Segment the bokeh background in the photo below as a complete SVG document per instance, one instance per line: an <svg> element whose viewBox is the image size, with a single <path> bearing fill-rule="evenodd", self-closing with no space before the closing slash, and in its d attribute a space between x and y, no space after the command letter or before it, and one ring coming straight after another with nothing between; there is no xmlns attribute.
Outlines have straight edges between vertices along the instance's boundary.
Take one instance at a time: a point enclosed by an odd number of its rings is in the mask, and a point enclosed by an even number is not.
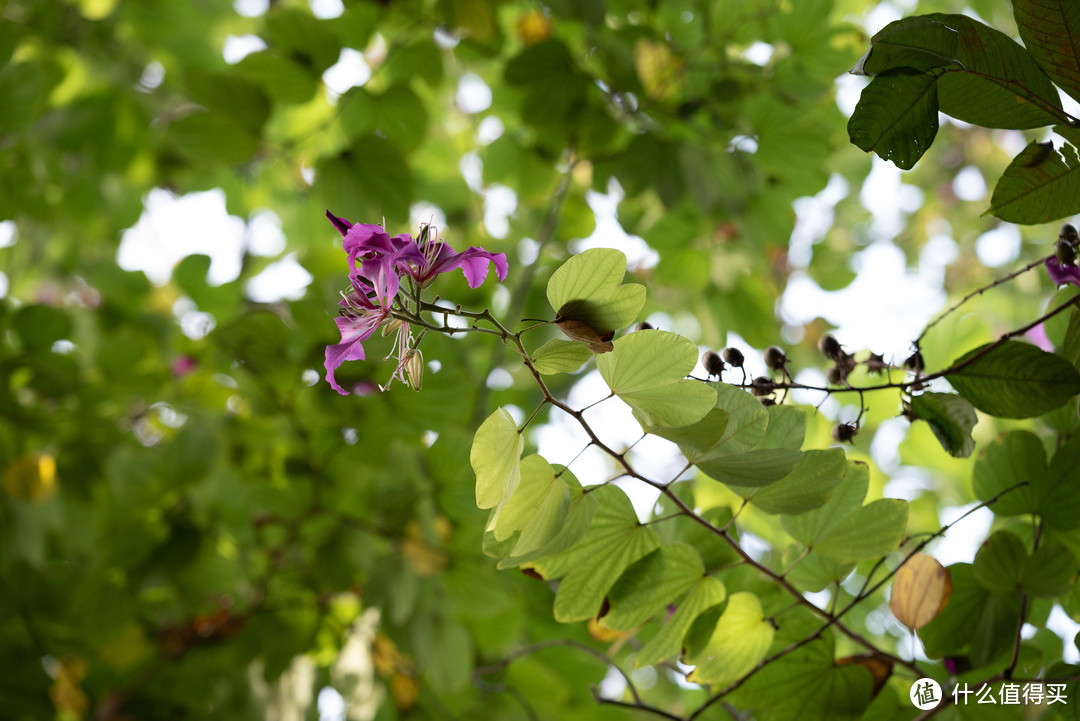
<svg viewBox="0 0 1080 721"><path fill-rule="evenodd" d="M816 339L830 328L851 351L875 350L900 363L920 329L949 301L1047 252L1056 228L1012 226L983 215L992 182L1032 134L987 130L944 119L935 148L905 174L848 144L845 124L864 81L846 74L867 48L868 36L895 18L919 12L968 12L1014 35L1009 3L998 0L875 3L862 0L413 0L376 2L328 0L7 0L0 12L0 706L10 719L627 718L626 712L595 705L591 691L618 698L621 680L602 661L556 646L512 663L494 680L482 671L525 643L557 638L608 648L583 625L559 626L550 618L551 589L483 557L468 456L473 428L498 404L528 416L540 399L522 366L486 337L429 338L424 389L377 392L390 376L389 339L371 342L366 363L348 363L337 375L355 394L342 398L322 380L323 347L339 340L332 320L348 266L325 210L402 234L432 221L455 249L473 245L508 254L510 277L471 291L458 273L439 287L446 299L508 319L551 317L543 283L562 259L589 246L619 247L650 294L644 316L708 349L737 345L754 375L765 370L759 350L780 343L800 381L825 381ZM912 501L911 532L934 531L968 508L972 459L950 458L925 427L908 429L895 394L873 395L851 455L872 464L871 492ZM1053 292L1048 278L1029 272L936 327L922 346L931 369L1037 315ZM526 439L589 484L615 475L568 424L553 416ZM673 672L649 668L634 678L656 703L692 709L706 694ZM813 405L807 447L828 447L832 423L858 415L854 400L806 395L795 400ZM931 549L944 561L969 560L992 520L987 512L975 514ZM665 441L635 446L635 463L662 478L681 469ZM595 412L608 438L630 445L640 434L613 400ZM882 608L867 610L866 628L911 656L911 641ZM552 385L581 406L596 398L596 376L587 369ZM1063 638L1045 639L1075 661L1074 625L1060 605L1041 610ZM764 555L783 544L782 531L748 515L746 536ZM983 419L975 437L985 441L1009 425ZM642 514L656 498L633 490Z"/></svg>

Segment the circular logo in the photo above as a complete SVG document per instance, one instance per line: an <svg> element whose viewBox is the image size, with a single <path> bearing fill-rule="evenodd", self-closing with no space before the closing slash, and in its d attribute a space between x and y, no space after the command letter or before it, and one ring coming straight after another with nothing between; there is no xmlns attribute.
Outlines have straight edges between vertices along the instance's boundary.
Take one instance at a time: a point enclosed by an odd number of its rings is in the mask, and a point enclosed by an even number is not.
<svg viewBox="0 0 1080 721"><path fill-rule="evenodd" d="M912 704L920 710L929 710L937 707L942 700L942 691L941 687L935 680L928 678L921 678L912 685L909 696Z"/></svg>

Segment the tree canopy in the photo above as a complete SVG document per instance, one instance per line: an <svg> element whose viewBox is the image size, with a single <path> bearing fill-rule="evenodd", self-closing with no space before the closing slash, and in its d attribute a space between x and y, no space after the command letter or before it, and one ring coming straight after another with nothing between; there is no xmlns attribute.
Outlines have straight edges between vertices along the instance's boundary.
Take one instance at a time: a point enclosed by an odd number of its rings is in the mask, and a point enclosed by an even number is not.
<svg viewBox="0 0 1080 721"><path fill-rule="evenodd" d="M871 5L863 0L445 0L433 1L9 0L0 11L0 247L0 703L10 719L748 719L1075 718L1080 696L1075 622L1080 620L1080 278L1075 227L1059 224L1079 211L1080 12L1067 2L983 0ZM827 293L853 287L861 259L884 247L902 255L906 273L930 275L948 298L917 336L896 338L890 350L784 311L797 286ZM173 197L222 198L234 233L202 236L194 216L152 212ZM138 227L176 245L169 273L143 272L123 251ZM310 282L286 289L272 270L300 265ZM885 175L894 179L895 198L871 198ZM258 242L268 226L283 244Z"/></svg>

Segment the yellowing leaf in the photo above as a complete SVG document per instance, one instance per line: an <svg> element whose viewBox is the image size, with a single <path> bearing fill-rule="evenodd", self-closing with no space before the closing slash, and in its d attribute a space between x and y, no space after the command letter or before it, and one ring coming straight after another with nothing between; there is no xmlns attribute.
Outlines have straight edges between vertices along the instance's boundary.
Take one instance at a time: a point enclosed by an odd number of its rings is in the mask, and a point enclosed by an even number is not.
<svg viewBox="0 0 1080 721"><path fill-rule="evenodd" d="M520 457L524 442L511 415L503 408L499 408L486 419L475 435L470 454L470 462L476 475L476 503L479 508L491 508L503 502L517 487L520 477Z"/></svg>
<svg viewBox="0 0 1080 721"><path fill-rule="evenodd" d="M952 588L950 572L931 556L924 553L915 553L900 569L894 578L890 599L890 609L899 622L911 630L918 630L938 616L947 604Z"/></svg>
<svg viewBox="0 0 1080 721"><path fill-rule="evenodd" d="M759 599L750 592L739 592L730 596L728 604L720 618L711 638L699 657L692 660L698 667L687 677L690 682L725 685L742 677L756 666L765 656L772 642L775 631L772 625L765 619Z"/></svg>
<svg viewBox="0 0 1080 721"><path fill-rule="evenodd" d="M54 496L57 492L56 467L56 459L47 453L25 455L14 460L5 470L3 481L5 490L12 496L33 501L44 501Z"/></svg>
<svg viewBox="0 0 1080 721"><path fill-rule="evenodd" d="M635 69L645 91L649 97L661 100L670 97L680 82L683 64L681 59L674 56L669 46L663 43L653 41L641 36L635 43L633 51Z"/></svg>

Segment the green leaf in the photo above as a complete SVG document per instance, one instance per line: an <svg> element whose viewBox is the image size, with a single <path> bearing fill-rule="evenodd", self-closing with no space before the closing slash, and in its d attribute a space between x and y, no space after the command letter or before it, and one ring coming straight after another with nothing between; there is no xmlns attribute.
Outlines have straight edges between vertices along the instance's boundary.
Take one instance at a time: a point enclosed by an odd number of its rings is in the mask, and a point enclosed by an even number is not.
<svg viewBox="0 0 1080 721"><path fill-rule="evenodd" d="M1012 516L1036 512L1040 504L1040 490L1047 473L1046 453L1039 438L1029 431L1013 431L988 446L975 464L973 475L973 487L977 498L985 504L1000 495L990 508L999 516ZM1004 492L1019 483L1017 488Z"/></svg>
<svg viewBox="0 0 1080 721"><path fill-rule="evenodd" d="M971 432L977 421L975 410L971 403L960 395L947 393L925 392L911 399L911 408L915 415L929 424L932 431L947 452L953 457L966 458L973 452L975 445Z"/></svg>
<svg viewBox="0 0 1080 721"><path fill-rule="evenodd" d="M589 530L579 542L558 554L527 563L547 580L564 576L555 599L555 618L561 622L584 620L598 614L607 593L628 566L659 546L659 539L653 529L640 525L632 505L624 492L615 485L599 486L588 495L595 496L598 507Z"/></svg>
<svg viewBox="0 0 1080 721"><path fill-rule="evenodd" d="M750 592L739 592L731 595L710 640L698 658L688 660L698 666L686 679L691 682L713 684L720 686L728 684L742 677L757 665L765 656L773 640L774 628L765 618L759 599Z"/></svg>
<svg viewBox="0 0 1080 721"><path fill-rule="evenodd" d="M572 74L572 62L570 54L565 45L555 40L548 40L528 47L506 64L505 81L511 85L525 85L544 82L552 78Z"/></svg>
<svg viewBox="0 0 1080 721"><path fill-rule="evenodd" d="M1062 405L1071 397L1080 392L1080 372L1060 356L1045 352L1033 345L1015 341L1008 341L994 348L991 344L978 347L953 362L953 366L967 364L959 370L945 376L958 392L980 410L995 416L1007 418L1023 418L1039 416Z"/></svg>
<svg viewBox="0 0 1080 721"><path fill-rule="evenodd" d="M704 571L700 555L692 546L684 543L677 543L662 546L630 566L608 593L610 611L600 619L601 625L614 630L630 630L642 625L702 579Z"/></svg>
<svg viewBox="0 0 1080 721"><path fill-rule="evenodd" d="M262 50L245 56L235 67L237 72L247 79L259 85L263 91L276 100L287 103L303 103L311 99L317 88L316 77L301 65L288 58L279 56L267 50Z"/></svg>
<svg viewBox="0 0 1080 721"><path fill-rule="evenodd" d="M179 147L183 152L194 160L207 163L241 163L247 161L258 150L259 139L249 131L225 116L205 111L196 112L170 124L168 128L168 135Z"/></svg>
<svg viewBox="0 0 1080 721"><path fill-rule="evenodd" d="M533 364L538 372L545 375L574 372L581 368L594 354L587 346L579 342L559 339L551 339L532 353Z"/></svg>
<svg viewBox="0 0 1080 721"><path fill-rule="evenodd" d="M1067 326L1062 344L1056 350L1057 354L1061 356L1074 365L1080 368L1080 308L1074 307L1069 314L1069 321Z"/></svg>
<svg viewBox="0 0 1080 721"><path fill-rule="evenodd" d="M939 105L942 112L963 121L988 127L1022 129L1051 125L1060 121L1060 100L1054 85L1027 51L1002 32L962 15L930 14L927 18L944 24L958 32L960 37L956 50L957 67L947 67L938 82Z"/></svg>
<svg viewBox="0 0 1080 721"><path fill-rule="evenodd" d="M752 487L759 487L774 483L791 473L802 457L802 452L790 449L757 449L739 453L717 455L713 452L694 463L700 470L712 478L729 486Z"/></svg>
<svg viewBox="0 0 1080 721"><path fill-rule="evenodd" d="M898 547L903 539L908 517L908 502L898 499L879 499L859 509L838 524L816 546L816 550L823 555L843 563L882 556Z"/></svg>
<svg viewBox="0 0 1080 721"><path fill-rule="evenodd" d="M915 16L892 22L872 37L870 49L851 72L855 74L874 75L899 68L908 68L919 71L926 71L959 64L955 57L960 34L943 23L924 16Z"/></svg>
<svg viewBox="0 0 1080 721"><path fill-rule="evenodd" d="M865 464L848 461L846 476L823 507L798 516L782 516L781 522L784 529L796 540L808 547L814 547L842 521L860 508L869 488L869 470Z"/></svg>
<svg viewBox="0 0 1080 721"><path fill-rule="evenodd" d="M693 622L702 612L723 602L726 596L725 585L712 575L698 580L677 608L675 612L635 656L633 668L659 663L679 653L688 630Z"/></svg>
<svg viewBox="0 0 1080 721"><path fill-rule="evenodd" d="M1027 554L1023 544L1014 534L1006 531L999 531L991 535L977 553L973 565L974 575L979 584L990 591L1009 591L1020 588L1022 576L1027 558Z"/></svg>
<svg viewBox="0 0 1080 721"><path fill-rule="evenodd" d="M511 547L506 548L498 565L499 569L513 568L564 552L572 547L587 534L597 511L598 505L595 493L584 493L582 487L572 473L560 467L559 476L568 488L570 501L563 525L552 539L536 550L508 558L517 538L514 538ZM485 544L489 537L494 541L494 534L486 533Z"/></svg>
<svg viewBox="0 0 1080 721"><path fill-rule="evenodd" d="M1080 212L1080 162L1075 147L1067 143L1058 151L1051 142L1036 142L1031 143L1013 159L996 184L987 212L1008 222L1033 225L1047 222Z"/></svg>
<svg viewBox="0 0 1080 721"><path fill-rule="evenodd" d="M804 452L801 459L789 475L765 488L758 489L734 490L766 513L775 514L800 514L820 507L827 501L835 487L841 483L847 471L847 460L843 449L811 450Z"/></svg>
<svg viewBox="0 0 1080 721"><path fill-rule="evenodd" d="M1013 0L1013 10L1019 34L1028 52L1053 81L1075 99L1080 97L1080 59L1076 50L1080 45L1080 6L1070 0Z"/></svg>
<svg viewBox="0 0 1080 721"><path fill-rule="evenodd" d="M801 408L787 405L775 405L767 408L768 420L765 436L761 443L761 448L785 448L797 450L801 448L805 439L806 427L806 411Z"/></svg>
<svg viewBox="0 0 1080 721"><path fill-rule="evenodd" d="M1044 540L1026 562L1021 579L1021 589L1027 594L1037 597L1054 597L1067 594L1075 582L1078 571L1076 562L1069 550L1060 544Z"/></svg>
<svg viewBox="0 0 1080 721"><path fill-rule="evenodd" d="M350 215L359 218L377 218L384 215L389 219L408 219L408 210L413 198L413 185L412 174L400 150L387 139L369 134L360 137L338 155L321 158L316 165L315 190L328 208L351 208Z"/></svg>
<svg viewBox="0 0 1080 721"><path fill-rule="evenodd" d="M309 12L295 8L288 8L277 6L265 17L266 31L271 47L298 61L319 76L332 65L337 62L341 49L341 45L331 27L330 23L316 18Z"/></svg>
<svg viewBox="0 0 1080 721"><path fill-rule="evenodd" d="M1057 449L1049 465L1049 471L1044 477L1039 492L1039 505L1038 512L1047 526L1064 531L1080 528L1080 483L1077 483L1077 470L1080 466L1080 435L1074 434L1069 442Z"/></svg>
<svg viewBox="0 0 1080 721"><path fill-rule="evenodd" d="M685 456L692 462L698 460L724 437L729 418L728 412L717 407L709 411L701 420L691 425L671 428L660 428L650 431L654 434L676 443Z"/></svg>
<svg viewBox="0 0 1080 721"><path fill-rule="evenodd" d="M489 525L497 541L503 541L520 531L519 539L509 555L516 556L535 550L554 537L563 524L570 502L568 488L563 481L555 476L554 470L548 462L540 456L533 454L521 460L520 467L520 480L518 486L494 515Z"/></svg>
<svg viewBox="0 0 1080 721"><path fill-rule="evenodd" d="M613 352L597 356L597 368L610 389L632 408L636 418L647 431L662 426L685 426L701 420L714 405L716 398L715 390L703 383L685 378L697 362L697 349L692 342L676 334L657 330L644 330L627 335L615 341Z"/></svg>
<svg viewBox="0 0 1080 721"><path fill-rule="evenodd" d="M933 74L902 69L877 75L863 91L848 124L848 133L851 142L866 152L874 152L883 159L891 161L901 169L911 169L933 142L938 128L938 100L937 79Z"/></svg>
<svg viewBox="0 0 1080 721"><path fill-rule="evenodd" d="M626 257L621 251L604 248L593 248L572 257L553 274L547 285L547 298L561 320L574 320L590 325L600 336L626 327L634 321L644 304L646 292L644 286L633 284L620 285L626 271Z"/></svg>
<svg viewBox="0 0 1080 721"><path fill-rule="evenodd" d="M476 503L479 508L492 508L503 502L517 488L520 478L520 456L524 446L524 441L510 413L503 408L499 408L487 418L477 431L470 451L470 462L476 477Z"/></svg>
<svg viewBox="0 0 1080 721"><path fill-rule="evenodd" d="M749 393L732 385L721 383L709 384L717 390L716 407L725 410L728 414L728 420L723 433L709 449L718 453L732 453L750 450L756 447L764 441L767 427L770 421L770 415L766 409L762 407L759 400Z"/></svg>

